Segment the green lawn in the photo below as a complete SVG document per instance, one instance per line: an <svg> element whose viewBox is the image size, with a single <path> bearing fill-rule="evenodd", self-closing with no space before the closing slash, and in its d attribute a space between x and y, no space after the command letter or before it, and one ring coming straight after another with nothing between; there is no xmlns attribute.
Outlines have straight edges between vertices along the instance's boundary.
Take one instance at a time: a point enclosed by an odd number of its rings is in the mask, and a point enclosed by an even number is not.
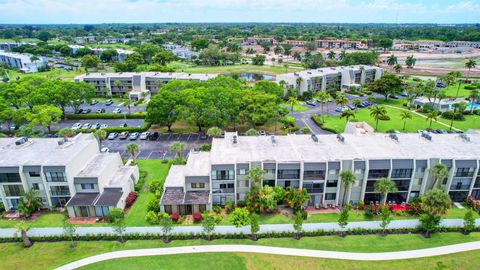
<svg viewBox="0 0 480 270"><path fill-rule="evenodd" d="M212 241L200 240L177 240L167 244L157 240L134 240L121 243L114 241L103 241L79 242L76 248L69 248L69 242L38 242L28 249L23 249L21 243L0 243L0 259L2 263L2 269L52 269L66 263L97 254L119 250L146 248L152 248L196 245L237 244L258 245L299 248L357 252L371 252L394 251L426 248L473 241L480 241L480 233L472 233L468 236L458 233L436 233L428 240L417 234L405 235L390 235L383 237L375 235L359 236L350 236L343 238L336 236L314 237L304 237L299 240L294 240L290 238L277 238L261 239L257 241L245 240L216 240ZM475 263L480 257L480 252L472 252L471 257L464 257L465 261ZM164 267L159 269L171 269L176 266L166 262ZM130 269L141 269L142 262L138 261L139 267L132 266ZM121 269L127 269L131 262L126 262ZM154 264L143 269L158 269ZM189 266L199 266L195 262L196 257ZM456 258L457 255L448 255L448 258ZM401 262L409 263L416 260L400 261ZM226 258L232 254L222 254ZM179 267L186 262L178 262ZM236 267L236 263L232 261L232 267ZM254 264L263 269L262 264ZM289 262L286 266L291 266L293 262ZM340 263L351 263L349 260ZM200 257L208 257L207 253ZM289 258L285 256L277 256L281 258ZM308 269L318 269L318 267L312 267ZM403 269L417 269L416 267L408 268ZM93 268L97 270L106 268ZM188 258L192 255L184 255ZM302 258L294 258L299 261ZM113 269L118 265L112 265ZM320 262L325 260L317 260ZM466 265L464 261L462 265Z"/></svg>
<svg viewBox="0 0 480 270"><path fill-rule="evenodd" d="M308 110L309 108L305 105L299 104L295 104L293 107L293 111L295 112L299 112ZM280 106L282 106L290 110L291 110L291 105L284 103Z"/></svg>
<svg viewBox="0 0 480 270"><path fill-rule="evenodd" d="M127 226L148 226L149 224L145 221L145 217L147 212L146 206L149 201L156 196L153 193L149 192L145 189L148 185L148 183L154 180L159 180L163 183L168 173L171 163L164 163L160 160L138 160L137 162L141 173L146 173L144 188L139 194L136 201L131 208L126 216L125 222Z"/></svg>
<svg viewBox="0 0 480 270"><path fill-rule="evenodd" d="M232 73L260 73L277 74L286 73L284 67L279 65L280 66L271 66L267 65L261 66L246 64L237 64L239 65L217 66L205 66L185 67L181 67L177 70L178 72L199 73L217 73L221 74ZM291 72L301 70L304 68L290 67L289 66L288 71Z"/></svg>
<svg viewBox="0 0 480 270"><path fill-rule="evenodd" d="M16 70L8 70L8 74L9 74L11 80L15 80L16 77L40 77L55 78L59 78L65 80L73 80L74 77L84 73L84 69L79 69L75 71L71 71L59 69L52 69L52 70L45 72L32 73L28 74L22 73Z"/></svg>
<svg viewBox="0 0 480 270"><path fill-rule="evenodd" d="M453 85L448 86L450 87L443 88L443 90L447 96L453 96L453 97L457 96L458 83ZM458 94L459 97L467 97L470 95L471 91L472 90L465 89L465 86L468 84L461 84Z"/></svg>

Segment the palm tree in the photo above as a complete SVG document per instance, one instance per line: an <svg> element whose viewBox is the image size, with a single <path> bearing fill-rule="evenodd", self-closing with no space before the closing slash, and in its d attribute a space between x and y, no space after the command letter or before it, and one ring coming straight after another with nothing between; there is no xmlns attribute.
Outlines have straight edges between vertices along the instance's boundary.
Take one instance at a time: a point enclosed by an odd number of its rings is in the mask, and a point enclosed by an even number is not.
<svg viewBox="0 0 480 270"><path fill-rule="evenodd" d="M375 130L378 130L378 127L379 119L387 115L387 111L385 107L384 106L380 106L376 105L371 108L370 109L370 116L374 118L376 122L375 126Z"/></svg>
<svg viewBox="0 0 480 270"><path fill-rule="evenodd" d="M474 59L470 59L465 63L465 67L468 68L467 79L468 81L470 73L471 69L476 67L476 61Z"/></svg>
<svg viewBox="0 0 480 270"><path fill-rule="evenodd" d="M332 50L330 50L327 55L328 59L335 59L336 55L336 53Z"/></svg>
<svg viewBox="0 0 480 270"><path fill-rule="evenodd" d="M30 58L30 59L34 64L41 59L37 56L36 55L32 55Z"/></svg>
<svg viewBox="0 0 480 270"><path fill-rule="evenodd" d="M355 112L352 110L351 109L347 109L347 110L342 111L340 115L340 118L346 118L346 122L347 122L351 119L349 118L355 118Z"/></svg>
<svg viewBox="0 0 480 270"><path fill-rule="evenodd" d="M288 73L288 67L289 67L288 63L284 63L283 65L285 69L285 72Z"/></svg>
<svg viewBox="0 0 480 270"><path fill-rule="evenodd" d="M345 50L342 50L339 56L340 61L341 60L344 60L347 54Z"/></svg>
<svg viewBox="0 0 480 270"><path fill-rule="evenodd" d="M296 79L296 84L298 92L299 94L300 92L300 88L302 81L303 83L303 78L299 77Z"/></svg>
<svg viewBox="0 0 480 270"><path fill-rule="evenodd" d="M397 64L398 62L398 60L396 56L392 54L393 55L390 55L387 59L387 63L389 66L393 66Z"/></svg>
<svg viewBox="0 0 480 270"><path fill-rule="evenodd" d="M32 246L32 242L30 241L28 237L27 232L30 228L25 222L21 222L15 225L16 229L15 235L18 233L20 233L25 248L31 247Z"/></svg>
<svg viewBox="0 0 480 270"><path fill-rule="evenodd" d="M403 128L404 132L406 128L406 123L408 119L412 119L413 115L408 111L403 111L400 115L401 118L404 122Z"/></svg>
<svg viewBox="0 0 480 270"><path fill-rule="evenodd" d="M122 83L120 80L115 80L114 82L114 86L118 89L116 90L120 90L120 85L121 87Z"/></svg>
<svg viewBox="0 0 480 270"><path fill-rule="evenodd" d="M322 91L317 92L316 96L320 101L321 110L322 116L322 123L324 120L324 104L330 100L332 98L330 94L326 91L322 90Z"/></svg>
<svg viewBox="0 0 480 270"><path fill-rule="evenodd" d="M175 142L170 146L170 150L175 153L176 153L176 158L179 158L181 156L181 152L186 148L186 145L184 143L180 142L176 141L178 142Z"/></svg>
<svg viewBox="0 0 480 270"><path fill-rule="evenodd" d="M339 175L340 179L341 182L344 187L344 192L342 202L344 206L347 203L345 202L347 191L356 181L356 178L354 174L349 170L344 170L346 171L341 171Z"/></svg>
<svg viewBox="0 0 480 270"><path fill-rule="evenodd" d="M426 120L427 121L429 121L429 129L431 129L432 125L433 120L434 121L437 121L438 113L436 110L431 110L431 111L427 113Z"/></svg>
<svg viewBox="0 0 480 270"><path fill-rule="evenodd" d="M438 163L433 167L429 169L429 171L432 175L434 180L432 187L432 188L436 188L439 183L443 182L444 179L449 177L449 172L445 165L441 163Z"/></svg>
<svg viewBox="0 0 480 270"><path fill-rule="evenodd" d="M247 179L255 186L260 186L265 178L266 176L266 172L260 167L254 167L250 169L247 174Z"/></svg>
<svg viewBox="0 0 480 270"><path fill-rule="evenodd" d="M462 81L461 82L460 77L463 75L458 71L453 71L449 73L448 72L447 79L447 84L449 85L454 82L456 81L458 84L456 93L456 97L458 97L459 92Z"/></svg>
<svg viewBox="0 0 480 270"><path fill-rule="evenodd" d="M286 103L291 106L291 110L293 114L294 108L294 107L297 103L298 105L298 99L296 97L292 96L290 97L289 98Z"/></svg>
<svg viewBox="0 0 480 270"><path fill-rule="evenodd" d="M96 131L95 131L93 135L95 136L98 141L99 145L99 150L101 150L102 146L102 142L106 139L107 135L107 134L104 130L100 129Z"/></svg>
<svg viewBox="0 0 480 270"><path fill-rule="evenodd" d="M393 67L393 68L397 74L401 72L402 68L403 67L399 64L395 64Z"/></svg>
<svg viewBox="0 0 480 270"><path fill-rule="evenodd" d="M470 100L471 104L470 112L473 113L474 107L474 103L475 105L476 101L479 97L479 93L477 89L473 89L475 90L471 90L469 97L471 101Z"/></svg>
<svg viewBox="0 0 480 270"><path fill-rule="evenodd" d="M407 66L407 68L413 68L413 66L414 66L416 62L416 58L412 55L411 56L407 56L405 62L405 63Z"/></svg>
<svg viewBox="0 0 480 270"><path fill-rule="evenodd" d="M398 191L396 185L391 179L387 178L381 178L381 179L375 182L374 187L375 192L377 192L381 193L381 202L382 204L386 204L386 200L389 193L396 192Z"/></svg>
<svg viewBox="0 0 480 270"><path fill-rule="evenodd" d="M136 155L139 150L139 145L134 143L130 143L126 145L125 152L130 155L131 159L134 160Z"/></svg>
<svg viewBox="0 0 480 270"><path fill-rule="evenodd" d="M352 104L356 107L360 106L362 101L359 99L354 99L352 102Z"/></svg>
<svg viewBox="0 0 480 270"><path fill-rule="evenodd" d="M342 107L343 107L348 104L349 100L343 95L339 95L341 94L337 95L337 97L335 101L336 104Z"/></svg>
<svg viewBox="0 0 480 270"><path fill-rule="evenodd" d="M422 206L426 212L430 215L434 216L438 216L445 215L451 206L451 200L449 195L440 189L432 189L425 194L422 198Z"/></svg>

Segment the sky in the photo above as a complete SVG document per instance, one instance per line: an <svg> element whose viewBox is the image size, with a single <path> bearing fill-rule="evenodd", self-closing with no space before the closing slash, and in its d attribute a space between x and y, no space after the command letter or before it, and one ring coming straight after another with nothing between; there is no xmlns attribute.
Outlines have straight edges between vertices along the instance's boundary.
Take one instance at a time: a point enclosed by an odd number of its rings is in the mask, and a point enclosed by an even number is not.
<svg viewBox="0 0 480 270"><path fill-rule="evenodd" d="M313 22L336 23L438 23L442 24L463 23L480 23L480 0L423 0L419 1L407 0L0 0L0 24L72 24L120 23L185 22Z"/></svg>

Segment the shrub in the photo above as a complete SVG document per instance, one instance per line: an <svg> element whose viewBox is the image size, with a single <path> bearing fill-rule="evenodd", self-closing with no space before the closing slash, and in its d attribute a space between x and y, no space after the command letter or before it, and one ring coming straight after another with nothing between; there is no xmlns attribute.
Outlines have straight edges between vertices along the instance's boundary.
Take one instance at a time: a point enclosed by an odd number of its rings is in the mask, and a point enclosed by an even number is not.
<svg viewBox="0 0 480 270"><path fill-rule="evenodd" d="M201 221L202 217L202 214L198 212L194 213L193 216L194 222L198 222Z"/></svg>
<svg viewBox="0 0 480 270"><path fill-rule="evenodd" d="M118 208L114 208L109 211L108 216L109 221L112 222L115 220L120 220L124 218L124 214L122 209Z"/></svg>
<svg viewBox="0 0 480 270"><path fill-rule="evenodd" d="M464 89L469 90L473 90L477 89L477 85L471 84L470 85L466 85L465 84Z"/></svg>
<svg viewBox="0 0 480 270"><path fill-rule="evenodd" d="M220 214L222 209L221 208L219 205L213 205L212 209L215 213Z"/></svg>
<svg viewBox="0 0 480 270"><path fill-rule="evenodd" d="M376 210L375 212L373 204L369 204L365 209L365 214L364 212L365 217L369 218L373 218L376 214Z"/></svg>
<svg viewBox="0 0 480 270"><path fill-rule="evenodd" d="M307 127L305 127L301 129L300 132L302 134L311 134L311 130Z"/></svg>
<svg viewBox="0 0 480 270"><path fill-rule="evenodd" d="M211 146L213 145L209 144L202 144L199 149L201 150L199 151L208 152L211 150Z"/></svg>
<svg viewBox="0 0 480 270"><path fill-rule="evenodd" d="M232 213L231 217L230 218L231 223L237 227L237 228L248 225L249 223L249 211L245 208L236 208Z"/></svg>
<svg viewBox="0 0 480 270"><path fill-rule="evenodd" d="M287 128L295 125L295 118L292 116L285 116L280 119L280 121L284 126L284 128Z"/></svg>
<svg viewBox="0 0 480 270"><path fill-rule="evenodd" d="M160 211L159 206L159 199L157 198L152 198L152 200L151 198L149 202L148 200L147 207L147 211L151 211L158 212Z"/></svg>
<svg viewBox="0 0 480 270"><path fill-rule="evenodd" d="M180 220L180 215L177 213L172 213L170 216L170 218L173 220L171 221L178 222L179 218Z"/></svg>
<svg viewBox="0 0 480 270"><path fill-rule="evenodd" d="M160 217L156 214L157 213L153 211L149 211L149 213L148 211L145 217L146 221L150 224L158 224L159 218Z"/></svg>
<svg viewBox="0 0 480 270"><path fill-rule="evenodd" d="M245 207L246 206L246 202L244 200L240 200L238 201L237 202L237 207Z"/></svg>
<svg viewBox="0 0 480 270"><path fill-rule="evenodd" d="M452 120L451 119L462 121L465 120L465 119L464 115L460 112L455 112L455 113L452 111L445 111L447 112L443 112L441 116L446 119Z"/></svg>
<svg viewBox="0 0 480 270"><path fill-rule="evenodd" d="M311 118L320 128L323 124L323 120L322 122L321 116L317 115L311 115Z"/></svg>
<svg viewBox="0 0 480 270"><path fill-rule="evenodd" d="M159 192L157 191L161 191L163 190L163 186L161 181L157 180L154 180L149 183L149 188L150 192L155 193Z"/></svg>
<svg viewBox="0 0 480 270"><path fill-rule="evenodd" d="M126 207L127 208L131 207L137 198L137 196L138 196L136 192L130 192L127 197L125 201Z"/></svg>
<svg viewBox="0 0 480 270"><path fill-rule="evenodd" d="M231 200L230 200L226 203L225 208L225 210L227 214L229 214L235 209L235 205L233 201Z"/></svg>
<svg viewBox="0 0 480 270"><path fill-rule="evenodd" d="M424 212L423 211L421 200L420 198L416 198L409 202L409 208L408 210L410 214L415 215L419 215Z"/></svg>
<svg viewBox="0 0 480 270"><path fill-rule="evenodd" d="M390 118L388 115L381 115L377 118L380 120L386 121L391 119Z"/></svg>

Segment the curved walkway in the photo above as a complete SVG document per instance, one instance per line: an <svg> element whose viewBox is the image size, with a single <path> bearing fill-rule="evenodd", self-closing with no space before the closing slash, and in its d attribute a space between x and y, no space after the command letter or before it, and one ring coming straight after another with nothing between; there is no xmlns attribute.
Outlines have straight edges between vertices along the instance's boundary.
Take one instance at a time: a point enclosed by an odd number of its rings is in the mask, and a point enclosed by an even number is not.
<svg viewBox="0 0 480 270"><path fill-rule="evenodd" d="M74 269L95 263L113 259L133 257L167 255L214 252L231 252L256 253L320 258L369 261L374 261L393 260L418 258L442 255L474 250L480 249L480 241L471 242L452 245L423 249L392 252L370 253L361 253L300 249L263 246L241 245L216 245L194 246L163 248L128 250L105 253L82 259L57 268L57 270L67 270Z"/></svg>

